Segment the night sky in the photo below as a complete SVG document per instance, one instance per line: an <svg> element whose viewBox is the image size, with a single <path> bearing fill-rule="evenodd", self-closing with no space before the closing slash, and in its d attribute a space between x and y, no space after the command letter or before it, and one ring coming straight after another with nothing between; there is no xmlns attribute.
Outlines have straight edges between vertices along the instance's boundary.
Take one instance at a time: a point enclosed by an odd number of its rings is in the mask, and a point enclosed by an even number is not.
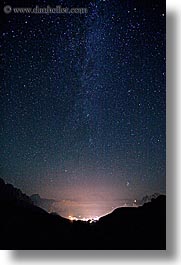
<svg viewBox="0 0 181 265"><path fill-rule="evenodd" d="M2 7L8 4L14 7L33 7L37 5L41 7L61 5L65 7L83 7L88 9L88 14L3 14L3 25L1 25L1 69L0 118L1 122L0 139L0 173L6 182L11 183L29 195L33 193L39 193L42 197L53 198L60 201L60 207L70 207L73 215L95 215L103 214L112 207L121 206L121 201L138 199L147 194L151 194L155 192L166 193L165 178L166 173L165 164L165 106L166 102L165 93L165 1L135 0L129 0L61 1L20 1L1 1ZM88 212L84 213L83 207Z"/></svg>

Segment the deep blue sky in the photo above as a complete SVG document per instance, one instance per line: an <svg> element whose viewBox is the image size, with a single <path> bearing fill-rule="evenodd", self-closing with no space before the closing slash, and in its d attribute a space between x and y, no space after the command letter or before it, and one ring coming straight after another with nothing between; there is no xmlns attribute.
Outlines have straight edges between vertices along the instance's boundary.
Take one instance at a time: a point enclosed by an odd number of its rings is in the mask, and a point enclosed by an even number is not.
<svg viewBox="0 0 181 265"><path fill-rule="evenodd" d="M165 103L165 1L136 1L130 0L100 1L40 1L4 1L4 5L9 4L13 7L25 6L30 7L61 4L64 7L85 7L89 10L87 14L54 14L48 15L4 14L1 38L2 61L1 120L1 129L0 134L1 152L0 161L2 177L7 181L22 189L26 194L38 193L44 197L82 202L118 202L123 199L132 199L156 192L165 193Z"/></svg>

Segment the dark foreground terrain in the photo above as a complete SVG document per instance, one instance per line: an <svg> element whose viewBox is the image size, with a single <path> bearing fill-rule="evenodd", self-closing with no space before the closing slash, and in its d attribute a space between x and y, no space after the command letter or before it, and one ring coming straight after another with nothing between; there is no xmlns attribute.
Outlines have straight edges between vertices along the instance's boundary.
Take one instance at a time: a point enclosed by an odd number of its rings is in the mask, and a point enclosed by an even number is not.
<svg viewBox="0 0 181 265"><path fill-rule="evenodd" d="M138 208L119 208L115 210L110 214L101 218L98 222L92 223L77 221L72 222L55 214L50 214L33 204L30 198L11 185L6 183L0 177L0 249L162 249L166 249L166 197L162 195Z"/></svg>

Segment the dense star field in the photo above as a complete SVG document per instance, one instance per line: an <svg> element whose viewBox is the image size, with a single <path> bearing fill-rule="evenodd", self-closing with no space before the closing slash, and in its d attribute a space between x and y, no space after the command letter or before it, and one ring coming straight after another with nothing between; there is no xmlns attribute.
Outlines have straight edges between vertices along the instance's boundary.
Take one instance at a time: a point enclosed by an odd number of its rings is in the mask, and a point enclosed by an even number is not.
<svg viewBox="0 0 181 265"><path fill-rule="evenodd" d="M1 47L2 53L1 76L1 106L0 117L1 121L0 140L1 145L0 170L3 178L28 194L38 193L43 197L59 200L59 212L66 216L70 215L93 216L103 214L117 206L122 206L122 201L139 199L146 194L151 194L155 192L165 193L165 106L166 102L165 95L165 2L157 0L118 0L110 1L106 0L84 1L18 1L2 1L4 6L9 4L13 7L33 7L37 5L41 7L61 5L63 7L82 7L87 8L87 14L3 14L4 24L1 28Z"/></svg>

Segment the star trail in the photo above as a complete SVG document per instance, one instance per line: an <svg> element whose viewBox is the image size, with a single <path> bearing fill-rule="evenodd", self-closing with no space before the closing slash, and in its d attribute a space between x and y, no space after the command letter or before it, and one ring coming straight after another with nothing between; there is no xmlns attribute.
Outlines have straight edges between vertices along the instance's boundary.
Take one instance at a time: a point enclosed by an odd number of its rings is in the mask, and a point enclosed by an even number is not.
<svg viewBox="0 0 181 265"><path fill-rule="evenodd" d="M1 26L1 107L1 121L0 140L1 146L0 169L2 177L28 194L37 193L44 197L66 202L64 206L71 205L71 215L77 215L85 205L91 205L90 212L86 212L87 216L103 214L112 207L121 206L121 201L139 199L146 194L159 193L165 193L165 159L166 142L165 137L165 107L166 101L165 90L165 20L166 14L164 1L118 0L110 1L106 0L84 1L37 1L10 1L2 1L4 5L33 7L37 4L42 7L60 5L64 7L85 7L89 11L85 14L3 14L3 26Z"/></svg>

